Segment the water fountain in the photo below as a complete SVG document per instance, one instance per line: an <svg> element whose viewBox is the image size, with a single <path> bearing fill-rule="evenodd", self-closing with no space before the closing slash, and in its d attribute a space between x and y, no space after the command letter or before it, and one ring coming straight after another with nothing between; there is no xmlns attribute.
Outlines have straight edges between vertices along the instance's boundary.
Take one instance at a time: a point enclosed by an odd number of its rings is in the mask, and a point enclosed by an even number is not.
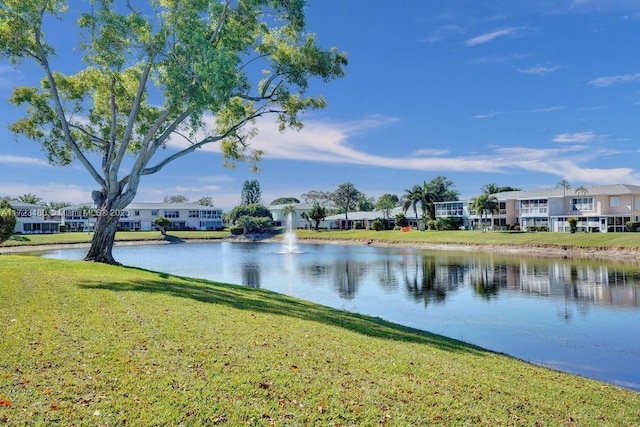
<svg viewBox="0 0 640 427"><path fill-rule="evenodd" d="M298 253L297 240L297 236L294 230L293 223L293 213L289 212L287 215L286 227L286 231L283 240L283 246L281 252L286 253Z"/></svg>

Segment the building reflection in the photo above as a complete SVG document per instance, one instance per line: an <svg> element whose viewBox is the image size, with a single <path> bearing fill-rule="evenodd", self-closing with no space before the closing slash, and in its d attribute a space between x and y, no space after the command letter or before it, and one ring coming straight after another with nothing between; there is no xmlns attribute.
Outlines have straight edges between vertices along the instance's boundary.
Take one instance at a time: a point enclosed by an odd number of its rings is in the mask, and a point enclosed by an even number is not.
<svg viewBox="0 0 640 427"><path fill-rule="evenodd" d="M463 256L418 255L408 258L397 265L408 296L417 301L421 300L434 302L442 301L453 291L463 286L473 288L478 296L489 299L496 297L502 292L517 292L528 295L561 299L583 303L605 305L619 307L640 307L640 274L628 268L613 265L584 263L565 260L545 260L529 258L515 259L497 259L490 256Z"/></svg>

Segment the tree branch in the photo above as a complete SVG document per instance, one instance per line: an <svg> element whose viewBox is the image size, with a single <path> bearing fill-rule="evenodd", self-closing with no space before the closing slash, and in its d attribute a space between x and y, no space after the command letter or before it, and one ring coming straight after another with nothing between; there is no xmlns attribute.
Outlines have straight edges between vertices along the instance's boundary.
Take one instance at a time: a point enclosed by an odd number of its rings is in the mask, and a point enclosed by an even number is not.
<svg viewBox="0 0 640 427"><path fill-rule="evenodd" d="M39 26L34 31L35 40L38 51L38 61L41 65L46 75L50 86L50 90L53 100L65 138L66 142L79 160L98 184L103 187L106 185L106 181L100 175L78 146L72 137L68 121L66 120L64 111L55 80L51 71L41 39L41 30ZM47 2L43 3L42 15L46 9Z"/></svg>

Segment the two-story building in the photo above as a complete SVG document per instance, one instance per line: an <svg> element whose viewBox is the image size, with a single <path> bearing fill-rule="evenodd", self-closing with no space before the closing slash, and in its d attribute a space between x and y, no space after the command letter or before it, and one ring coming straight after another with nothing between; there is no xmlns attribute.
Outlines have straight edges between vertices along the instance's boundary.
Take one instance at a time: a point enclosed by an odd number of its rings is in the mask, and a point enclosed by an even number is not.
<svg viewBox="0 0 640 427"><path fill-rule="evenodd" d="M221 209L188 203L177 203L173 204L163 203L132 203L124 209L118 212L112 212L107 214L119 216L118 229L130 231L149 231L157 229L152 222L159 217L167 218L172 221L168 229L195 230L218 230L224 228ZM66 225L68 231L90 231L95 229L97 210L89 205L81 205L64 208L62 214L62 224Z"/></svg>
<svg viewBox="0 0 640 427"><path fill-rule="evenodd" d="M59 230L59 221L51 219L51 213L48 208L39 205L24 203L16 201L8 201L15 213L17 218L16 225L14 229L14 233L19 234L28 234L57 233Z"/></svg>
<svg viewBox="0 0 640 427"><path fill-rule="evenodd" d="M589 232L627 232L626 222L640 220L640 186L635 185L617 184L586 187L564 189L560 188L505 192L495 194L499 204L499 211L484 214L493 229L509 229L519 225L521 230L544 227L553 232L569 232L569 218L576 218L578 222L578 231ZM458 217L469 223L472 227L480 227L482 213L468 209L469 200L459 202L436 202L436 217ZM460 208L452 208L452 203L459 203Z"/></svg>

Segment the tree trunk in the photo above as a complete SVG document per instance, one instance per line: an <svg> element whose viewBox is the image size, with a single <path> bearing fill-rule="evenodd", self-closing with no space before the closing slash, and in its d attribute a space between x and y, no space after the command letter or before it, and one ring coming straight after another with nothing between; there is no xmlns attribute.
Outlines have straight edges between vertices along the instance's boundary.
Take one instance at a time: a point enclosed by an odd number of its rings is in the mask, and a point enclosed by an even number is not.
<svg viewBox="0 0 640 427"><path fill-rule="evenodd" d="M95 230L90 249L85 258L86 261L98 262L115 265L121 265L113 259L112 251L115 239L115 235L120 216L117 211L113 211L109 209L105 209L103 204L103 207L100 211L96 223Z"/></svg>

